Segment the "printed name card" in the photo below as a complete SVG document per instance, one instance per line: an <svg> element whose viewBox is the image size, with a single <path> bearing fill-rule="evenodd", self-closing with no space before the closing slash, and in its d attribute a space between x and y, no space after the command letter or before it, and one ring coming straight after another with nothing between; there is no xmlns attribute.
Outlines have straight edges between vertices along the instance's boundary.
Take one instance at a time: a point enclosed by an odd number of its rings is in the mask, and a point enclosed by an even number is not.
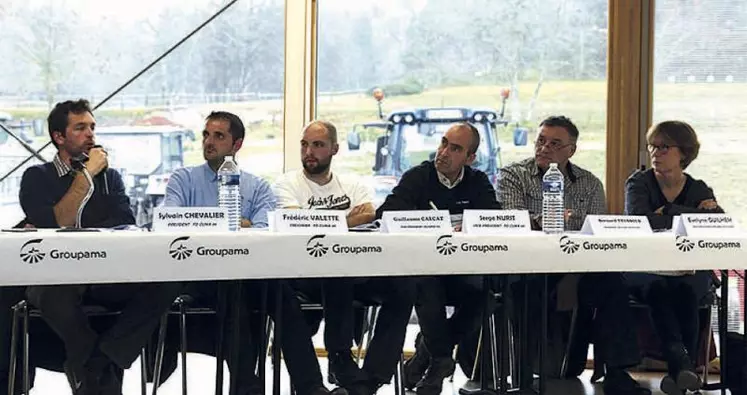
<svg viewBox="0 0 747 395"><path fill-rule="evenodd" d="M601 215L600 215L587 215L580 233L589 235L634 234L652 234L652 230L649 222L646 216Z"/></svg>
<svg viewBox="0 0 747 395"><path fill-rule="evenodd" d="M469 234L505 234L510 233L514 234L527 233L531 232L530 220L528 211L524 210L464 210L463 217L462 231Z"/></svg>
<svg viewBox="0 0 747 395"><path fill-rule="evenodd" d="M452 231L450 213L445 210L418 210L414 211L387 211L382 214L382 223L380 231L384 233L448 233Z"/></svg>
<svg viewBox="0 0 747 395"><path fill-rule="evenodd" d="M228 231L228 215L226 209L215 207L155 207L152 228L156 232L182 232L186 230L193 232L205 232Z"/></svg>
<svg viewBox="0 0 747 395"><path fill-rule="evenodd" d="M696 237L739 233L739 229L738 222L728 214L683 214L673 219L673 229L676 235L681 236L689 236Z"/></svg>
<svg viewBox="0 0 747 395"><path fill-rule="evenodd" d="M294 210L283 209L274 211L272 224L271 228L276 232L287 233L315 234L344 233L348 231L346 216L344 211L340 210Z"/></svg>

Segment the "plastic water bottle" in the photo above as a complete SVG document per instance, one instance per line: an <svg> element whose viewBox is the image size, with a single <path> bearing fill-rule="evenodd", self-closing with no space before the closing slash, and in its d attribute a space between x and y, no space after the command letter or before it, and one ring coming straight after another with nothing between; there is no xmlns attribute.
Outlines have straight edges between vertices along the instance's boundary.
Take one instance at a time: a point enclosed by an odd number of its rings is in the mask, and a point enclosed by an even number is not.
<svg viewBox="0 0 747 395"><path fill-rule="evenodd" d="M563 233L565 220L564 215L564 177L562 173L558 168L557 163L551 163L549 168L544 175L542 181L543 198L542 221L542 228L545 233L550 234L556 234Z"/></svg>
<svg viewBox="0 0 747 395"><path fill-rule="evenodd" d="M219 184L219 207L227 209L228 215L228 223L229 231L239 231L240 227L241 215L240 188L240 171L232 156L226 156L224 162L218 170Z"/></svg>

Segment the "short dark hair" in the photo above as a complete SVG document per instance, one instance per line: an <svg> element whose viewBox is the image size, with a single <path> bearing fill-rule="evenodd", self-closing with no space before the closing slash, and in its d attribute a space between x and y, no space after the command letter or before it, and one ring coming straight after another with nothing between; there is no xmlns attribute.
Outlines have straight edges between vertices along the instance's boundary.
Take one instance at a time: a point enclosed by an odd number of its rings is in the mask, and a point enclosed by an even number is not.
<svg viewBox="0 0 747 395"><path fill-rule="evenodd" d="M53 132L60 132L64 137L68 123L68 117L70 113L76 114L81 114L86 112L93 114L89 101L84 99L79 99L74 101L70 100L62 102L58 102L49 114L47 119L48 125L48 132L52 143L56 148L58 146L53 137Z"/></svg>
<svg viewBox="0 0 747 395"><path fill-rule="evenodd" d="M337 135L337 130L334 124L328 121L324 120L314 120L307 125L304 129L305 132L308 129L313 126L320 126L325 129L332 144L336 144L338 140Z"/></svg>
<svg viewBox="0 0 747 395"><path fill-rule="evenodd" d="M545 126L554 127L561 127L565 129L574 143L578 140L579 131L575 124L571 120L571 119L565 116L560 115L558 116L550 116L543 120L539 125L539 127Z"/></svg>
<svg viewBox="0 0 747 395"><path fill-rule="evenodd" d="M472 136L472 142L468 148L467 153L469 155L476 153L479 147L480 141L480 134L476 127L470 123L466 122L461 123L457 124L459 128L465 128L471 132Z"/></svg>
<svg viewBox="0 0 747 395"><path fill-rule="evenodd" d="M245 137L245 127L243 123L240 118L236 115L232 113L224 111L213 111L206 117L206 121L216 120L220 120L225 121L229 123L229 131L232 136L234 142Z"/></svg>
<svg viewBox="0 0 747 395"><path fill-rule="evenodd" d="M678 148L682 154L681 166L684 171L698 156L700 145L695 131L688 123L681 121L671 120L661 122L651 127L646 135L647 143L651 144L656 137L661 137L665 143Z"/></svg>

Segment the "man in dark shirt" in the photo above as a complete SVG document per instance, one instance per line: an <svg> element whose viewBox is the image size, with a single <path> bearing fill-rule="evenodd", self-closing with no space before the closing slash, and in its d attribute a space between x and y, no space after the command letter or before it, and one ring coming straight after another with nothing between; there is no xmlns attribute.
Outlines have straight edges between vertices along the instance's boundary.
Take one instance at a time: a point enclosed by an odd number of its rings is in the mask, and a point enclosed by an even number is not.
<svg viewBox="0 0 747 395"><path fill-rule="evenodd" d="M30 303L40 309L43 318L64 342L66 351L65 369L75 395L86 394L121 394L121 372L132 364L158 324L160 318L177 296L181 287L178 283L162 284L84 285L38 286L28 288L27 295ZM106 227L135 224L121 177L114 169L107 169L106 153L100 148L95 148L95 121L89 103L84 100L59 102L47 117L50 137L58 152L53 161L27 169L22 178L20 193L20 202L30 224L39 228L77 227L81 228ZM112 306L122 311L115 324L100 335L93 329L81 307L82 303ZM74 162L85 153L89 159L80 165Z"/></svg>
<svg viewBox="0 0 747 395"><path fill-rule="evenodd" d="M484 298L482 292L482 278L478 276L451 276L447 277L422 277L417 280L417 298L415 306L422 333L422 339L416 340L416 354L405 364L405 381L408 388L416 387L418 395L436 395L441 393L443 380L454 372L455 366L452 356L455 345L467 334L475 331L478 326ZM475 159L480 140L479 131L470 123L461 123L450 127L443 136L434 161L428 161L405 172L399 183L376 212L379 219L385 211L406 210L429 210L435 207L449 211L456 229L461 229L461 217L464 209L500 209L495 192L485 173L470 167ZM455 313L447 320L445 308L447 303L455 305Z"/></svg>

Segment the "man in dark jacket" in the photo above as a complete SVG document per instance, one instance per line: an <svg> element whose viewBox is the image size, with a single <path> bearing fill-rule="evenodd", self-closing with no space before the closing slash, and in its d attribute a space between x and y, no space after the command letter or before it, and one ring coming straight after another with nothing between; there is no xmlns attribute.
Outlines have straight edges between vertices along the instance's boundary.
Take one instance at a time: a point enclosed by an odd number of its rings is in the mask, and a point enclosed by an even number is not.
<svg viewBox="0 0 747 395"><path fill-rule="evenodd" d="M408 388L416 387L418 395L435 395L441 393L443 380L454 372L455 366L452 356L454 347L465 334L475 331L478 326L483 300L481 276L451 276L447 277L422 277L417 280L417 300L415 306L423 336L416 341L416 353L405 365L405 381ZM450 212L455 229L460 231L462 214L465 209L499 209L495 191L485 173L470 167L475 159L480 140L479 131L470 123L459 123L449 128L443 136L434 161L428 161L407 171L377 212L379 219L385 211L442 209ZM447 304L457 307L451 318L447 319L445 310Z"/></svg>
<svg viewBox="0 0 747 395"><path fill-rule="evenodd" d="M64 342L66 353L65 369L75 395L86 394L121 394L121 375L133 362L157 325L161 316L171 305L181 288L179 283L163 284L80 285L30 286L27 292L29 303L40 309L42 317ZM59 102L51 112L48 119L50 137L58 152L53 161L27 169L21 181L20 202L29 224L39 228L58 228L62 227L101 228L135 224L121 176L116 170L108 168L106 151L95 147L95 120L88 102L84 100ZM80 305L87 302L114 307L122 311L115 324L103 334L93 330ZM84 158L83 154L89 159L83 163L75 158Z"/></svg>

